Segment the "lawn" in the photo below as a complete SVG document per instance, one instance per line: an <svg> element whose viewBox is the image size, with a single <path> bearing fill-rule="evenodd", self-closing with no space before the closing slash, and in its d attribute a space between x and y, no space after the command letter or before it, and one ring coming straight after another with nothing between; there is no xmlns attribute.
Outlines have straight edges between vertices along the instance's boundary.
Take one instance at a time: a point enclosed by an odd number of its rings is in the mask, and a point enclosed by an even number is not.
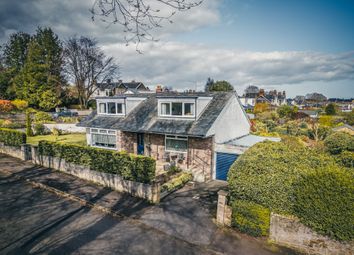
<svg viewBox="0 0 354 255"><path fill-rule="evenodd" d="M63 143L68 144L87 145L86 141L86 137L85 133L74 133L70 134L65 134L58 136L57 137L51 134L52 135L40 135L31 137L27 137L27 143L34 145L38 145L38 142L42 140L50 141L55 142Z"/></svg>

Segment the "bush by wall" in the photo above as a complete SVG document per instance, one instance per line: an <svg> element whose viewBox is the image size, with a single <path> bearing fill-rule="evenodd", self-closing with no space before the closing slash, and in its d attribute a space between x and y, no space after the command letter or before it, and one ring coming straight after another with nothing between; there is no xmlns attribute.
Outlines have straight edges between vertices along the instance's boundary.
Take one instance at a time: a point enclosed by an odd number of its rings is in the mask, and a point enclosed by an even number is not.
<svg viewBox="0 0 354 255"><path fill-rule="evenodd" d="M67 162L87 166L92 170L120 175L125 179L145 183L150 183L154 180L155 176L156 163L155 160L149 157L132 155L126 153L90 147L75 145L61 144L53 142L43 141L39 141L39 151L40 155L57 157L63 159Z"/></svg>
<svg viewBox="0 0 354 255"><path fill-rule="evenodd" d="M320 154L304 146L295 139L289 139L284 142L272 142L268 141L257 144L241 155L231 167L228 175L228 179L231 199L249 200L271 209L273 212L291 214L292 202L291 198L293 189L292 185L300 176L300 174L314 168L321 168L327 165L337 165L331 156L324 154Z"/></svg>
<svg viewBox="0 0 354 255"><path fill-rule="evenodd" d="M343 168L336 163L335 157L317 150L305 147L293 140L278 143L270 142L265 142L255 145L238 158L229 171L228 179L231 198L231 202L242 199L251 201L261 205L276 213L296 215L305 224L318 232L340 240L351 240L354 236L354 172Z"/></svg>
<svg viewBox="0 0 354 255"><path fill-rule="evenodd" d="M232 225L238 229L242 232L254 236L268 236L269 232L270 220L270 210L267 208L255 203L250 201L240 200L235 200L232 204Z"/></svg>
<svg viewBox="0 0 354 255"><path fill-rule="evenodd" d="M299 217L302 222L319 233L323 234L338 240L352 240L354 237L354 175L352 171L347 171L337 167L327 167L323 169L316 169L308 173L302 175L300 179L294 184L294 214Z"/></svg>
<svg viewBox="0 0 354 255"><path fill-rule="evenodd" d="M14 146L18 147L22 144L25 144L26 142L26 134L22 132L15 130L3 128L0 128L0 142L4 143L6 145L10 146Z"/></svg>
<svg viewBox="0 0 354 255"><path fill-rule="evenodd" d="M343 151L354 151L354 136L344 132L336 132L328 136L324 141L324 143L328 150L331 154L339 154Z"/></svg>
<svg viewBox="0 0 354 255"><path fill-rule="evenodd" d="M161 186L161 190L162 192L166 191L169 192L180 188L184 186L185 184L193 179L193 177L191 173L184 172L182 173L176 177L165 183Z"/></svg>

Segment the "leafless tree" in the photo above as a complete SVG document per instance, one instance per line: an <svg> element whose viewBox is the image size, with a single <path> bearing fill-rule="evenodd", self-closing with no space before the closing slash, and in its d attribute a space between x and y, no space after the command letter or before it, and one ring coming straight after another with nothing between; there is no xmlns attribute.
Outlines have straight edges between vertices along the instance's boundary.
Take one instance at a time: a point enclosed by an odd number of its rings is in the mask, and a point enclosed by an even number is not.
<svg viewBox="0 0 354 255"><path fill-rule="evenodd" d="M118 78L119 74L119 66L115 63L115 59L112 57L107 57L98 45L96 39L85 37L72 37L65 42L64 57L65 55L65 72L69 79L73 81L76 87L80 104L82 108L88 108L88 103L90 98L98 88L96 83L102 83L115 78Z"/></svg>
<svg viewBox="0 0 354 255"><path fill-rule="evenodd" d="M95 0L91 11L93 21L96 17L100 17L102 21L114 24L119 24L123 26L126 34L125 39L127 43L132 42L136 43L138 45L143 40L149 40L156 41L150 32L152 29L161 27L162 21L166 20L171 23L173 23L171 18L178 12L186 11L201 4L204 0ZM167 13L164 9L167 8Z"/></svg>

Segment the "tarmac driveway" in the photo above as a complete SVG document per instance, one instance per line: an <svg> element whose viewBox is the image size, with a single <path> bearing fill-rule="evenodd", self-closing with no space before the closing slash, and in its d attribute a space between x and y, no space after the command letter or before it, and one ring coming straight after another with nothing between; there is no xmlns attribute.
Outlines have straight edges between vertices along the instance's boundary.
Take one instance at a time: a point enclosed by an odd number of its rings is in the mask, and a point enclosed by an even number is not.
<svg viewBox="0 0 354 255"><path fill-rule="evenodd" d="M295 254L290 250L267 244L262 240L252 238L229 229L218 228L213 221L216 209L217 191L225 184L217 182L193 186L187 186L165 198L157 205L150 205L143 201L82 180L78 178L44 168L38 167L0 153L0 254L150 254L243 254L247 255L264 254ZM101 206L106 206L118 212L120 216L113 217L104 213L82 205L78 202L59 196L45 190L35 188L22 180L18 180L18 176L43 183L77 196L93 201Z"/></svg>

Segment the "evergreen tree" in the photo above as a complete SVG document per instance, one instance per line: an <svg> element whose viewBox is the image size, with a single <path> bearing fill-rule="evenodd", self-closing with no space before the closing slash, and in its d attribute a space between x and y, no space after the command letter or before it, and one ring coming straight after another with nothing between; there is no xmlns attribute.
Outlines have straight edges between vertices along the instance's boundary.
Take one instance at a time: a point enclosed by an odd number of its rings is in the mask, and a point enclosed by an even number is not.
<svg viewBox="0 0 354 255"><path fill-rule="evenodd" d="M223 80L224 81L217 81L210 86L209 87L209 91L214 91L218 92L225 91L233 91L234 89L232 85L228 82Z"/></svg>
<svg viewBox="0 0 354 255"><path fill-rule="evenodd" d="M325 108L325 111L327 115L335 115L336 113L335 105L333 103L329 103Z"/></svg>
<svg viewBox="0 0 354 255"><path fill-rule="evenodd" d="M210 89L214 83L214 80L209 77L208 77L207 81L205 85L205 90L204 88L205 92L211 91L210 90Z"/></svg>
<svg viewBox="0 0 354 255"><path fill-rule="evenodd" d="M28 33L19 32L11 35L7 43L5 44L4 49L4 62L6 67L10 69L14 74L15 75L22 69L25 63L26 57L27 57L28 45L31 39L31 37Z"/></svg>
<svg viewBox="0 0 354 255"><path fill-rule="evenodd" d="M17 97L26 100L29 104L31 106L45 110L49 110L57 106L60 102L59 98L61 91L61 87L64 82L64 80L61 75L62 67L62 47L60 41L50 28L38 28L37 33L32 39L28 47L28 52L24 66L18 75L14 78L14 82L16 89Z"/></svg>

